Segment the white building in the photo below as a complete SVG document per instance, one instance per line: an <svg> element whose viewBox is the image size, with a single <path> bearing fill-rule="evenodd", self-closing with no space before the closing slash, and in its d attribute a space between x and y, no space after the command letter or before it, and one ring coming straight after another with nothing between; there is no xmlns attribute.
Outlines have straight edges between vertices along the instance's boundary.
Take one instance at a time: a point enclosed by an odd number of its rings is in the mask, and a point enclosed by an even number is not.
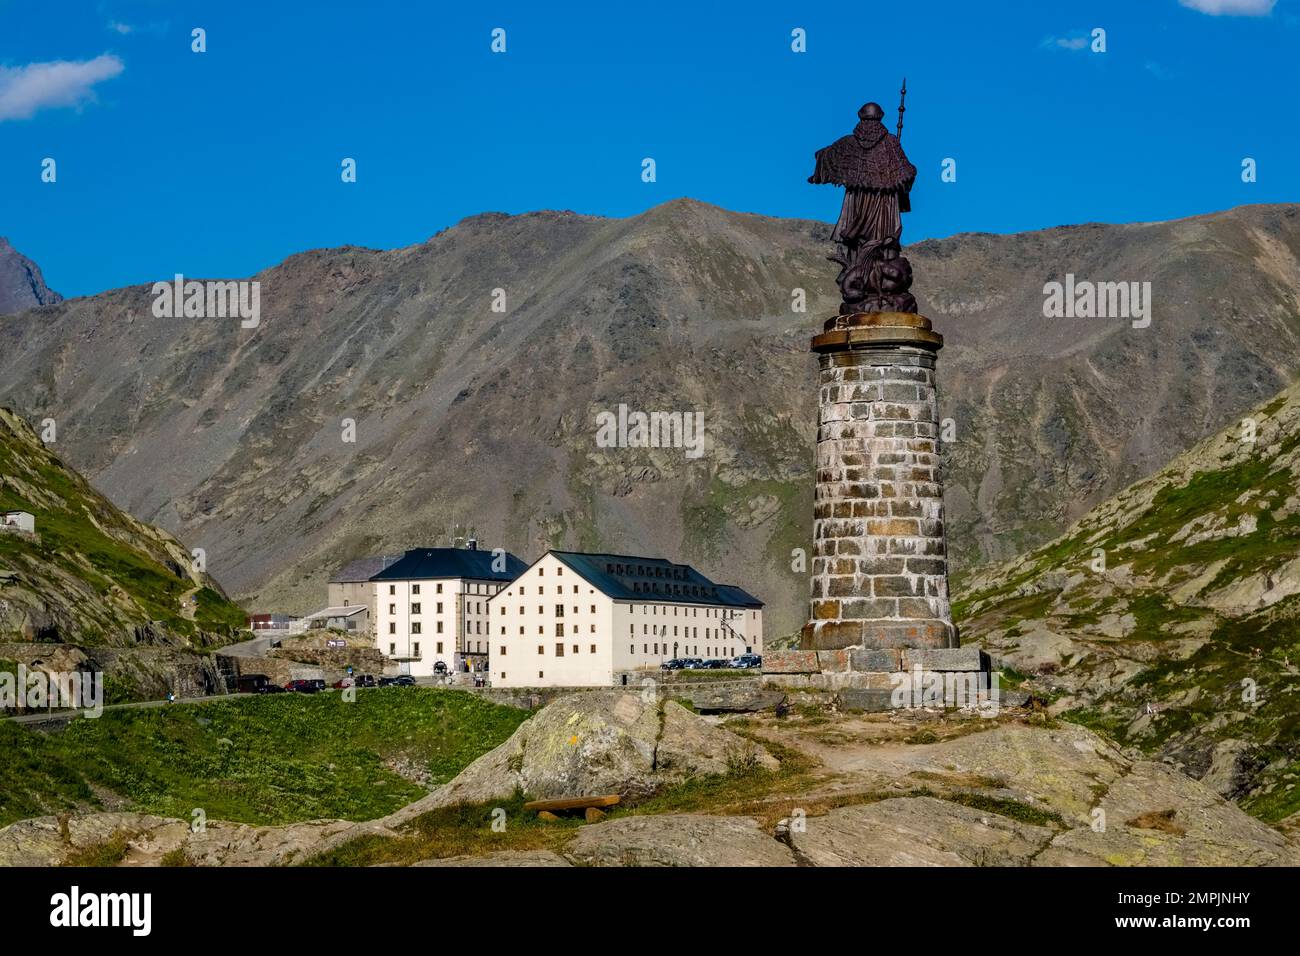
<svg viewBox="0 0 1300 956"><path fill-rule="evenodd" d="M359 639L369 638L367 627L367 606L353 604L328 607L306 616L306 628L311 629L330 629L343 631Z"/></svg>
<svg viewBox="0 0 1300 956"><path fill-rule="evenodd" d="M425 548L410 550L369 579L373 587L369 611L376 647L405 672L417 677L437 673L440 662L446 671L487 671L489 656L489 599L526 569L525 563L506 551L485 551L471 548Z"/></svg>
<svg viewBox="0 0 1300 956"><path fill-rule="evenodd" d="M637 669L658 671L661 663L674 658L730 659L747 653L762 654L762 602L737 587L715 584L692 567L656 558L549 551L488 602L491 612L491 683L493 687L610 686L621 672Z"/></svg>
<svg viewBox="0 0 1300 956"><path fill-rule="evenodd" d="M35 528L34 516L30 513L19 511L0 512L0 530L14 530L35 533Z"/></svg>
<svg viewBox="0 0 1300 956"><path fill-rule="evenodd" d="M366 613L351 619L356 623L354 629L374 637L374 623L368 612L375 598L375 587L371 578L403 555L395 554L356 559L343 566L330 576L327 585L327 604L332 608L361 606Z"/></svg>

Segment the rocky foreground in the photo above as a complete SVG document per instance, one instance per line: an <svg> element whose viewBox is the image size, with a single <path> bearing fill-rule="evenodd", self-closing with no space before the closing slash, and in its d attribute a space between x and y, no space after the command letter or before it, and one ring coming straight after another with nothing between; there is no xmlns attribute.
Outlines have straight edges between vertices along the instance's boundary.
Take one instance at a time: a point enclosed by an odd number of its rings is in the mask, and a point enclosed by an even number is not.
<svg viewBox="0 0 1300 956"><path fill-rule="evenodd" d="M783 717L769 712L725 720L697 715L674 701L613 691L571 695L555 701L519 727L510 739L421 800L383 819L368 822L316 821L277 827L258 827L210 821L196 833L188 821L124 812L27 819L0 830L0 865L282 865L320 862L364 844L378 861L429 866L697 866L1300 865L1300 847L1288 836L1254 819L1207 787L1166 765L1123 752L1084 728L1031 713L992 719L924 711L857 717L809 708ZM562 821L543 825L522 810L497 833L490 824L494 802L517 801L520 792L534 798L620 792L629 806L598 822ZM466 852L418 859L422 836L460 818ZM463 817L438 817L472 807Z"/></svg>

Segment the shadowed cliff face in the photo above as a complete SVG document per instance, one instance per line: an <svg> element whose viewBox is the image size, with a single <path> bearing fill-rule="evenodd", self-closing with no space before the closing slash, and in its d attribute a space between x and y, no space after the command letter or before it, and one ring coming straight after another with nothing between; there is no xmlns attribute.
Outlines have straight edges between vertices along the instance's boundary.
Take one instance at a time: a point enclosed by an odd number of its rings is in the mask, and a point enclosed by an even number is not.
<svg viewBox="0 0 1300 956"><path fill-rule="evenodd" d="M38 306L62 302L62 296L47 287L38 266L15 249L5 237L0 236L0 315L7 315Z"/></svg>
<svg viewBox="0 0 1300 956"><path fill-rule="evenodd" d="M547 546L643 553L691 561L717 580L739 583L768 601L772 634L789 633L805 615L807 572L791 570L791 549L810 547L816 367L807 339L838 303L826 224L738 214L682 199L622 221L555 212L475 216L415 247L384 252L349 247L303 253L261 273L261 326L242 330L237 319L157 319L149 286L121 289L0 320L0 400L59 423L59 449L117 503L207 549L212 572L256 608L302 610L320 601L327 571L351 556L448 541L453 524L531 559ZM1300 217L1295 206L1255 206L1170 223L1078 226L1010 236L964 235L909 247L922 309L948 339L939 363L941 413L954 420L955 440L946 447L950 547L959 565L1008 556L1049 538L1087 509L1283 387L1300 361ZM1046 319L1043 286L1068 274L1092 281L1150 281L1154 303L1150 327L1136 330L1127 319ZM631 410L703 413L706 440L698 459L677 448L604 448L596 442L598 413ZM795 289L807 290L808 312L792 311ZM343 441L345 419L356 420L355 444ZM495 289L505 290L505 313L493 311Z"/></svg>

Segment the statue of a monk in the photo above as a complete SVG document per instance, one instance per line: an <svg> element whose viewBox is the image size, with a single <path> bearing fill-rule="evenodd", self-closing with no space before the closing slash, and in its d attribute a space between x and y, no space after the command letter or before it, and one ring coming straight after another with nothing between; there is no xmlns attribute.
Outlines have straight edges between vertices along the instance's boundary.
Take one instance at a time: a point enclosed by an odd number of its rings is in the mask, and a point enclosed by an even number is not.
<svg viewBox="0 0 1300 956"><path fill-rule="evenodd" d="M809 183L841 185L846 189L840 215L831 239L838 244L838 253L830 258L843 266L837 280L843 296L841 314L860 312L916 312L916 301L909 291L911 280L910 264L900 255L901 213L910 211L909 195L917 170L907 159L898 140L882 123L883 109L872 101L858 110L860 121L853 133L816 152L816 166Z"/></svg>

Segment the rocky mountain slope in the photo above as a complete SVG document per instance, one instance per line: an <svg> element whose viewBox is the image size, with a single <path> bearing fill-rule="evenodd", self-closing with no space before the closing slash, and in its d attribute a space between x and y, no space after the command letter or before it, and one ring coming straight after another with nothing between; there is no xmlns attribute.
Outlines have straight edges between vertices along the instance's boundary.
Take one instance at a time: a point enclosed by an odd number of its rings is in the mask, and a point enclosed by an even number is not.
<svg viewBox="0 0 1300 956"><path fill-rule="evenodd" d="M8 409L0 409L0 511L26 511L35 516L35 532L0 531L0 642L40 642L48 658L51 643L121 647L144 644L183 648L204 647L229 641L245 617L209 575L195 571L189 551L170 534L143 523L120 510L48 450L32 427ZM0 643L0 659L16 656L14 646Z"/></svg>
<svg viewBox="0 0 1300 956"><path fill-rule="evenodd" d="M963 643L980 641L1000 663L1034 676L1033 685L1063 694L1055 709L1174 764L1267 821L1300 820L1300 552L1300 385L1295 385L1180 456L1163 469L1093 509L1057 539L1019 559L972 574L957 585Z"/></svg>
<svg viewBox="0 0 1300 956"><path fill-rule="evenodd" d="M37 306L54 304L62 301L62 296L47 287L38 266L34 262L17 251L5 237L0 236L0 315L12 314Z"/></svg>
<svg viewBox="0 0 1300 956"><path fill-rule="evenodd" d="M119 505L207 549L214 574L258 608L304 611L319 603L328 571L355 556L448 541L455 526L530 558L549 546L669 555L763 596L775 634L795 630L805 613L806 573L791 570L791 548L810 546L815 366L807 338L837 303L825 224L740 214L681 199L621 221L557 212L475 216L417 246L389 251L348 248L305 252L261 273L261 325L242 330L237 319L155 319L149 286L120 289L0 319L0 397L34 419L55 417L66 454ZM1004 558L1050 538L1083 512L1284 387L1300 364L1300 213L1297 206L1251 206L1174 222L1064 227L1017 235L962 235L910 247L921 305L948 339L941 360L941 411L955 421L955 441L946 448L950 540L958 563ZM1128 319L1044 319L1042 286L1070 274L1095 281L1150 280L1155 301L1151 326L1136 329ZM634 410L703 413L706 450L696 459L675 448L602 448L596 442L596 416L624 403ZM791 311L796 288L808 291L808 313Z"/></svg>

